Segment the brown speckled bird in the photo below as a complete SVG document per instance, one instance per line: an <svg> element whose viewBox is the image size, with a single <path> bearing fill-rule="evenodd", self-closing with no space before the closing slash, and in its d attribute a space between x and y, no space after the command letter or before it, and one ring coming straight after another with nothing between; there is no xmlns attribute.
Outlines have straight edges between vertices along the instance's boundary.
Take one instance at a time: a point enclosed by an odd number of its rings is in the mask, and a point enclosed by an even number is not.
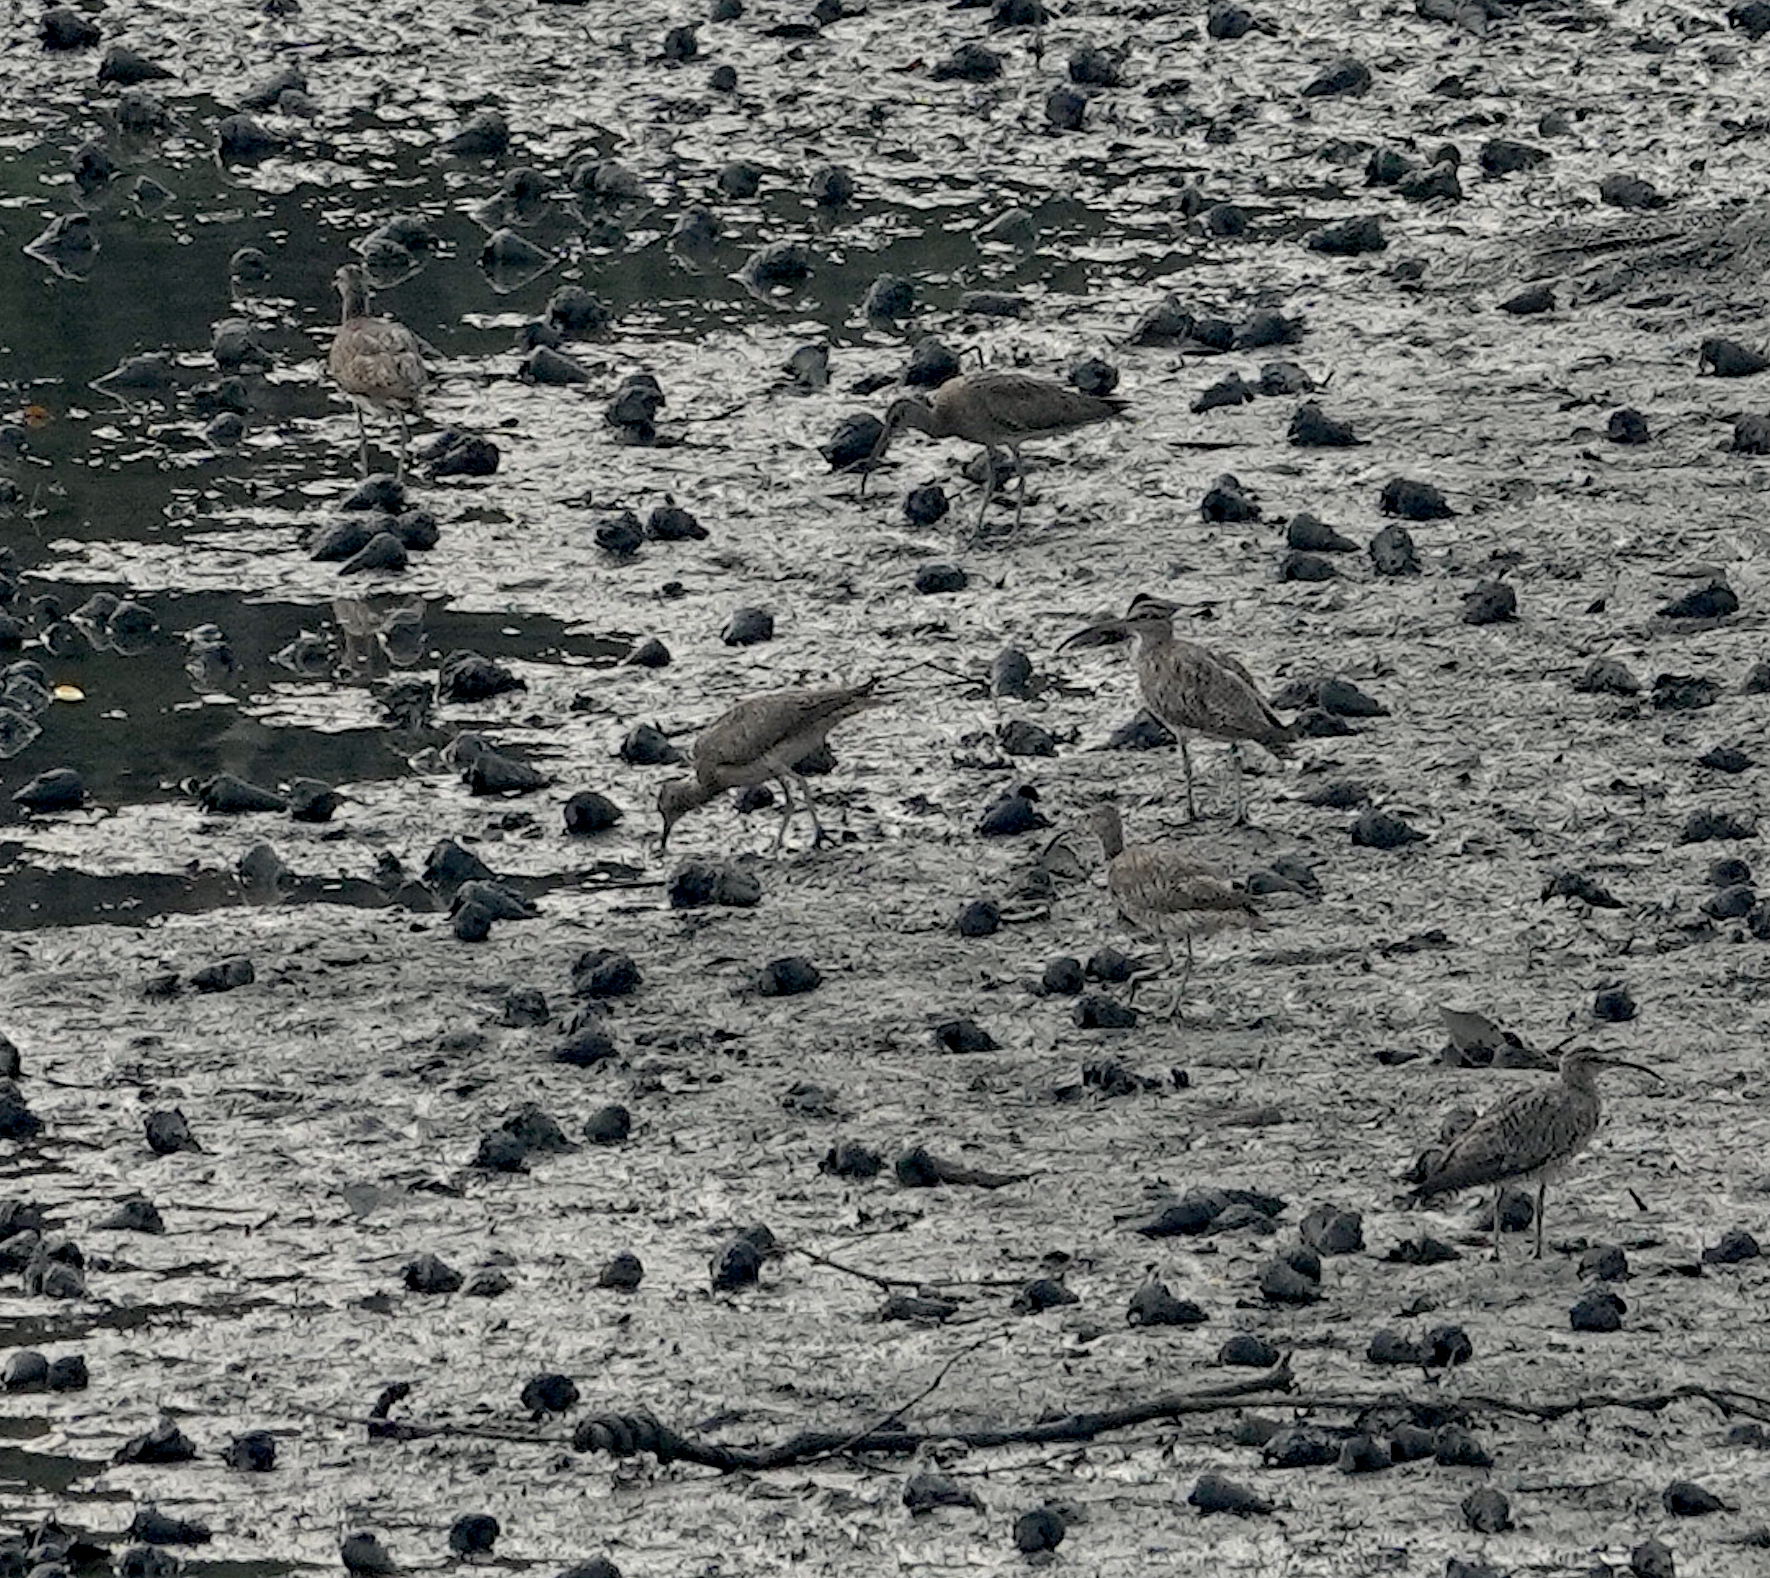
<svg viewBox="0 0 1770 1578"><path fill-rule="evenodd" d="M814 826L817 845L827 841L809 787L795 765L822 745L838 723L887 699L876 694L877 678L852 686L782 690L741 699L698 733L692 754L693 777L670 780L660 790L658 804L663 823L660 851L666 848L673 826L689 811L707 804L725 791L774 781L780 785L784 800L783 819L772 848L778 851L796 809L791 786L797 783Z"/></svg>
<svg viewBox="0 0 1770 1578"><path fill-rule="evenodd" d="M1241 741L1255 741L1275 756L1284 756L1296 735L1296 726L1283 723L1262 697L1248 670L1233 656L1175 637L1172 624L1178 606L1165 600L1139 594L1123 618L1096 623L1064 640L1058 650L1099 645L1132 634L1138 641L1136 663L1143 703L1149 712L1178 736L1185 778L1188 820L1197 819L1188 738L1192 733L1230 742L1236 774L1236 826L1246 820L1238 749Z"/></svg>
<svg viewBox="0 0 1770 1578"><path fill-rule="evenodd" d="M399 417L400 445L396 476L402 478L407 455L409 416L419 412L430 379L424 360L425 345L409 328L390 318L370 316L368 282L360 265L341 266L334 278L342 303L341 324L331 343L327 365L332 378L353 403L359 428L361 468L366 477L369 469L369 444L363 412L366 407Z"/></svg>
<svg viewBox="0 0 1770 1578"><path fill-rule="evenodd" d="M1170 1011L1178 1014L1193 964L1193 939L1231 927L1251 927L1258 924L1258 913L1249 894L1235 887L1222 872L1171 844L1125 844L1120 813L1111 803L1092 807L1083 820L1099 840L1107 857L1107 882L1122 918L1130 927L1160 940L1164 950L1164 970L1172 969L1172 939L1184 938L1187 964Z"/></svg>
<svg viewBox="0 0 1770 1578"><path fill-rule="evenodd" d="M960 438L984 448L988 473L974 534L980 533L997 484L996 451L1004 448L1013 455L1017 477L1015 527L1019 526L1024 508L1024 474L1020 452L1022 444L1124 416L1129 404L1121 398L1088 394L1069 386L1015 372L985 370L953 378L940 386L929 401L906 395L892 402L869 463L876 464L897 432L911 426L936 438Z"/></svg>
<svg viewBox="0 0 1770 1578"><path fill-rule="evenodd" d="M1419 1201L1473 1187L1496 1184L1493 1257L1500 1258L1499 1205L1504 1182L1516 1178L1536 1178L1536 1258L1542 1258L1545 1187L1590 1140L1601 1122L1602 1110L1596 1083L1597 1070L1621 1066L1659 1077L1644 1066L1588 1048L1576 1048L1563 1055L1556 1085L1519 1092L1473 1121L1444 1148L1429 1150L1417 1160L1408 1180L1414 1184L1413 1196Z"/></svg>

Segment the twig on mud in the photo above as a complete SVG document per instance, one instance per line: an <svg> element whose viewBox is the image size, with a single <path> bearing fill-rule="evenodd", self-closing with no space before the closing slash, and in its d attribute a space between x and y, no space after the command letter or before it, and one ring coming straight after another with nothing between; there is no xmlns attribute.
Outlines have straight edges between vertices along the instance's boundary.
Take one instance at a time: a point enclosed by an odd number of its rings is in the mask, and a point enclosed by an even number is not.
<svg viewBox="0 0 1770 1578"><path fill-rule="evenodd" d="M888 1292L899 1287L917 1287L925 1285L921 1279L888 1276L871 1272L842 1263L799 1246L790 1246L790 1252L802 1255L815 1263L844 1274L864 1280Z"/></svg>
<svg viewBox="0 0 1770 1578"><path fill-rule="evenodd" d="M1479 1395L1460 1398L1461 1404L1468 1408L1521 1415L1553 1422L1573 1413L1612 1407L1638 1411L1657 1412L1677 1401L1695 1399L1707 1401L1727 1417L1737 1414L1770 1422L1770 1400L1738 1390L1687 1383L1665 1392L1620 1396L1612 1394L1583 1395L1558 1403L1535 1404Z"/></svg>
<svg viewBox="0 0 1770 1578"><path fill-rule="evenodd" d="M648 1414L594 1416L581 1422L573 1437L574 1450L627 1456L650 1452L660 1463L687 1462L725 1472L763 1472L849 1454L911 1455L928 1442L953 1441L972 1448L1088 1441L1108 1432L1165 1419L1243 1406L1255 1401L1281 1402L1294 1384L1288 1357L1269 1373L1194 1393L1172 1394L1125 1409L1074 1415L1023 1427L982 1429L947 1428L936 1431L874 1428L860 1435L825 1431L805 1431L776 1447L760 1450L707 1446L686 1440Z"/></svg>
<svg viewBox="0 0 1770 1578"><path fill-rule="evenodd" d="M845 1446L838 1447L832 1455L839 1455L896 1421L939 1388L954 1365L961 1359L996 1341L1003 1333L1001 1328L955 1351L940 1367L933 1378L923 1390L876 1421L855 1434Z"/></svg>

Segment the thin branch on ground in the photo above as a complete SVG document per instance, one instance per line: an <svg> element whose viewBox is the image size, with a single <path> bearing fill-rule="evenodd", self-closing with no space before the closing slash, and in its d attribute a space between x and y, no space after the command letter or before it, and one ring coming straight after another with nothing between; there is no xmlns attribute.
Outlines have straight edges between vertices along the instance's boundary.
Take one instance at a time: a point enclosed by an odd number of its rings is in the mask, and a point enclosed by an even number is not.
<svg viewBox="0 0 1770 1578"><path fill-rule="evenodd" d="M764 1472L837 1457L864 1455L911 1456L923 1444L949 1441L973 1448L1086 1442L1140 1425L1244 1407L1279 1406L1299 1415L1315 1411L1355 1413L1374 1408L1408 1408L1409 1400L1391 1393L1371 1395L1318 1395L1296 1392L1288 1355L1270 1372L1189 1393L1169 1394L1125 1408L1073 1414L1028 1425L972 1429L913 1430L891 1423L934 1392L960 1358L1000 1338L999 1330L953 1354L919 1394L864 1431L804 1431L775 1447L752 1449L700 1443L686 1439L644 1411L582 1419L571 1441L574 1450L623 1456L652 1455L661 1463L684 1462L722 1472ZM1678 1401L1703 1400L1727 1417L1742 1416L1770 1422L1770 1399L1739 1390L1686 1384L1661 1393L1582 1395L1556 1402L1534 1403L1483 1395L1456 1398L1453 1405L1468 1412L1514 1415L1548 1421L1606 1408L1658 1412ZM392 1439L447 1437L554 1447L561 1443L546 1437L483 1427L356 1417L319 1410L302 1410L320 1418L367 1427L376 1437ZM1421 1405L1440 1415L1450 1400L1436 1397Z"/></svg>

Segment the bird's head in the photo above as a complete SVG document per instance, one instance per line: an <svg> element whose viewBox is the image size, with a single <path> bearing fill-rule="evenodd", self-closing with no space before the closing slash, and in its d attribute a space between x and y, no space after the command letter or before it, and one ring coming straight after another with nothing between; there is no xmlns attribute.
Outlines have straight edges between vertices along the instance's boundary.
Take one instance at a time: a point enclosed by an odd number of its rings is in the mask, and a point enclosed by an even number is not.
<svg viewBox="0 0 1770 1578"><path fill-rule="evenodd" d="M679 778L666 782L660 789L657 802L662 824L659 846L660 855L665 852L671 832L678 821L690 811L708 803L716 791L708 790L695 779Z"/></svg>
<svg viewBox="0 0 1770 1578"><path fill-rule="evenodd" d="M335 272L334 283L348 316L366 314L370 295L366 274L359 264L345 264Z"/></svg>
<svg viewBox="0 0 1770 1578"><path fill-rule="evenodd" d="M1115 858L1125 848L1121 815L1117 806L1103 801L1091 807L1082 817L1083 824L1100 842L1108 860Z"/></svg>
<svg viewBox="0 0 1770 1578"><path fill-rule="evenodd" d="M1146 594L1138 594L1122 618L1100 621L1072 635L1059 645L1058 651L1095 647L1121 641L1129 637L1145 637L1163 639L1171 635L1173 619L1178 611L1178 604Z"/></svg>

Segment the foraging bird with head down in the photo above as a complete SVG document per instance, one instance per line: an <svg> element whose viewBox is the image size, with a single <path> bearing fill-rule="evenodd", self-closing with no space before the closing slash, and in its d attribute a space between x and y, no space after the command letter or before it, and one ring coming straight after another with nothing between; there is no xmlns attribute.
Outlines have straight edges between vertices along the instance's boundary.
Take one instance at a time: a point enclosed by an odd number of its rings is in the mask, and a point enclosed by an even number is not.
<svg viewBox="0 0 1770 1578"><path fill-rule="evenodd" d="M853 686L793 689L760 694L740 700L699 732L691 755L692 776L669 781L660 790L658 804L663 824L660 853L666 848L673 827L687 812L709 803L725 791L772 782L779 784L783 795L783 818L772 848L778 851L797 808L791 789L797 783L814 826L816 846L827 841L811 792L797 764L824 744L830 731L842 721L888 700L876 693L877 677Z"/></svg>
<svg viewBox="0 0 1770 1578"><path fill-rule="evenodd" d="M1170 1011L1178 1014L1193 965L1193 939L1233 927L1253 927L1259 923L1259 914L1249 894L1212 866L1169 843L1126 844L1119 809L1104 802L1092 808L1082 819L1099 840L1107 857L1108 888L1123 919L1132 929L1159 938L1164 948L1164 969L1172 969L1172 939L1184 938L1187 964Z"/></svg>
<svg viewBox="0 0 1770 1578"><path fill-rule="evenodd" d="M985 370L955 377L940 385L929 401L907 395L894 400L886 412L883 430L868 463L876 465L897 433L910 426L937 438L960 438L984 448L988 473L974 535L982 532L986 511L996 489L996 450L1005 449L1013 455L1017 477L1015 527L1020 524L1024 508L1024 471L1019 450L1024 443L1061 434L1126 415L1129 403L1117 397L1092 395L1062 384L1015 372Z"/></svg>
<svg viewBox="0 0 1770 1578"><path fill-rule="evenodd" d="M1447 1148L1428 1150L1419 1157L1408 1177L1415 1201L1491 1184L1495 1185L1493 1258L1500 1259L1500 1201L1504 1183L1515 1178L1536 1178L1536 1258L1541 1258L1543 1245L1543 1213L1546 1185L1593 1138L1603 1115L1595 1077L1600 1069L1623 1067L1659 1077L1651 1068L1589 1048L1576 1048L1562 1055L1559 1080L1552 1086L1519 1092L1480 1116L1451 1140Z"/></svg>
<svg viewBox="0 0 1770 1578"><path fill-rule="evenodd" d="M343 265L334 277L341 300L341 323L331 343L327 360L329 375L354 405L359 429L361 466L365 478L369 470L369 446L364 415L365 408L400 418L400 445L395 477L403 479L409 439L409 416L419 413L430 381L423 355L428 348L408 327L390 318L370 316L367 276L359 265Z"/></svg>
<svg viewBox="0 0 1770 1578"><path fill-rule="evenodd" d="M1237 826L1246 820L1238 750L1241 741L1256 742L1275 756L1285 756L1298 728L1282 722L1260 694L1249 671L1234 657L1174 636L1173 621L1179 607L1170 601L1139 594L1123 618L1099 622L1067 638L1057 650L1099 645L1133 635L1137 640L1136 666L1144 708L1178 737L1185 777L1188 820L1197 819L1188 738L1191 733L1229 742L1236 771L1237 803L1234 820Z"/></svg>

